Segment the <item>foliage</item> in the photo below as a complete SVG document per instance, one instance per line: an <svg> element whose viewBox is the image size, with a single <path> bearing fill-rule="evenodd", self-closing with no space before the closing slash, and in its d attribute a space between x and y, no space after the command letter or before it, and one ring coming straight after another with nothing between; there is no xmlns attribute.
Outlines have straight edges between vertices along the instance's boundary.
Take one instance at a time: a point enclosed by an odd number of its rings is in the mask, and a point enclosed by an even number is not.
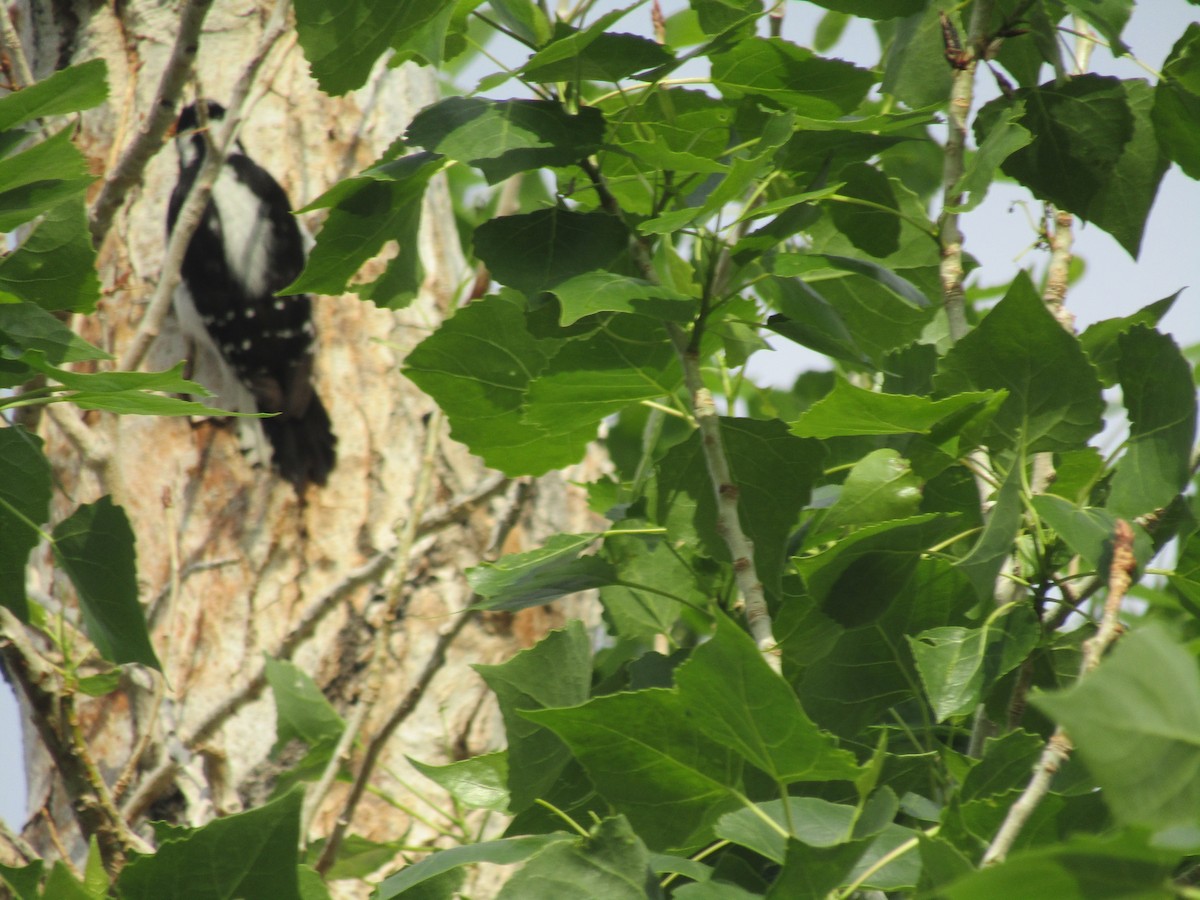
<svg viewBox="0 0 1200 900"><path fill-rule="evenodd" d="M586 486L604 526L466 572L482 609L516 610L596 588L605 614L603 635L573 623L502 665L479 667L504 714L507 750L444 767L417 766L465 807L509 813L503 836L434 853L380 882L377 898L453 896L469 863L521 864L502 897L846 897L865 889L928 897L1190 896L1200 861L1196 643L1200 598L1200 537L1195 500L1196 382L1186 354L1156 325L1174 297L1072 335L1050 309L1066 274L1017 270L1000 289L962 288L949 240L1001 172L1053 207L1103 229L1136 258L1159 181L1169 165L1200 173L1200 28L1187 29L1156 82L1069 72L1059 50L1061 28L1091 26L1117 51L1133 3L823 0L822 43L832 43L850 15L875 19L884 54L874 70L822 56L780 35L759 0L693 0L649 35L629 34L650 6L556 18L531 0L296 1L299 40L323 89L335 95L362 86L379 54L450 68L490 31L515 42L524 61L422 111L389 154L311 204L330 212L298 289L356 293L384 308L403 307L420 289L419 201L432 177L454 175L467 253L490 272L495 290L461 307L408 356L402 371L442 407L452 434L491 466L517 477L571 466L598 440L613 460L613 476ZM0 178L6 227L42 218L0 269L4 385L50 379L0 406L74 397L82 407L158 413L144 391L182 391L177 373L78 375L64 364L102 358L48 312L89 309L96 290L80 200L89 180L65 130L22 151L8 130ZM39 537L48 537L77 585L89 635L112 662L155 664L143 624L131 624L133 541L112 504L83 508L47 536L50 477L36 437L0 428L0 484L0 598L27 617L20 570ZM321 896L324 887L291 855L300 811L295 793L282 793L249 846L235 818L162 841L157 856L131 862L115 884L119 896L146 896L145 879L197 871L213 847L242 844L215 896ZM1107 598L1116 520L1133 522L1139 602L1121 613L1131 631L1092 674L1080 675L1081 645L1095 634ZM971 118L977 151L954 168L939 131L951 94L976 72L947 64L954 41L986 55L1006 89ZM301 672L277 664L271 675L282 736L299 737L323 762L340 732L340 719ZM980 866L1056 724L1078 747L1000 863ZM83 65L0 102L3 127L100 103ZM769 334L828 356L833 373L803 373L787 392L754 386L744 367ZM466 202L508 178L523 178L520 206L500 211ZM776 643L750 638L738 618L758 588ZM358 281L360 266L391 240L400 248L377 281ZM1120 452L1101 457L1093 443L1122 414L1129 426ZM40 870L0 872L20 896L34 896ZM265 888L253 852L270 855L278 879ZM1103 390L1119 384L1123 411L1110 411ZM38 277L46 253L67 262ZM110 572L85 555L100 545Z"/></svg>

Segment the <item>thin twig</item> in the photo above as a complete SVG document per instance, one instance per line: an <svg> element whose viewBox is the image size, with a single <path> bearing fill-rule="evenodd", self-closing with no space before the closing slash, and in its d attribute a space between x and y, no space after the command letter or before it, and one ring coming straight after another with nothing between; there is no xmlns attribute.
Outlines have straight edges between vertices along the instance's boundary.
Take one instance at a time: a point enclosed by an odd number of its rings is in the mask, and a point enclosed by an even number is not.
<svg viewBox="0 0 1200 900"><path fill-rule="evenodd" d="M1096 633L1084 643L1079 678L1084 678L1096 668L1105 652L1121 631L1118 616L1121 604L1131 584L1136 562L1133 550L1133 530L1126 521L1118 519L1114 527L1112 560L1109 571L1108 592L1100 625ZM1018 799L1009 809L1002 825L983 857L983 865L996 864L1005 858L1027 820L1048 791L1053 777L1070 755L1072 745L1064 727L1058 726L1047 742L1029 783Z"/></svg>
<svg viewBox="0 0 1200 900"><path fill-rule="evenodd" d="M0 12L0 47L8 56L15 66L15 74L20 83L16 87L27 87L35 84L35 79L20 42L19 38L7 9L3 8Z"/></svg>
<svg viewBox="0 0 1200 900"><path fill-rule="evenodd" d="M965 169L965 161L967 130L973 99L976 67L986 48L986 30L991 18L992 0L979 0L974 6L969 28L967 47L968 54L963 63L954 73L947 119L948 134L943 159L943 208L939 223L942 258L940 269L945 309L949 324L950 337L956 341L966 335L968 329L965 312L963 277L962 233L959 228L959 213L951 211L962 204L962 192L956 189Z"/></svg>
<svg viewBox="0 0 1200 900"><path fill-rule="evenodd" d="M185 0L178 21L176 39L160 80L149 114L138 133L109 172L90 212L89 226L94 246L99 247L108 233L114 218L129 191L141 182L146 166L162 146L167 132L175 117L175 108L194 63L203 22L214 0Z"/></svg>
<svg viewBox="0 0 1200 900"><path fill-rule="evenodd" d="M255 53L243 70L230 95L223 124L208 153L181 209L165 252L158 283L137 330L120 362L120 371L133 371L139 366L160 330L180 280L180 272L187 248L207 206L213 185L240 128L244 105L258 71L269 53L286 29L289 0L279 0L268 21Z"/></svg>
<svg viewBox="0 0 1200 900"><path fill-rule="evenodd" d="M368 715L380 698L388 656L388 644L406 596L412 549L418 534L418 525L433 489L435 460L442 419L441 410L435 410L426 425L426 439L410 506L397 532L394 579L379 618L375 623L373 645L362 691L347 722L336 748L316 785L306 795L302 819L302 836L310 831L319 808L340 769L349 759L351 748ZM368 780L371 772L364 767L356 774L356 782ZM354 813L353 807L343 808L340 818L350 821Z"/></svg>

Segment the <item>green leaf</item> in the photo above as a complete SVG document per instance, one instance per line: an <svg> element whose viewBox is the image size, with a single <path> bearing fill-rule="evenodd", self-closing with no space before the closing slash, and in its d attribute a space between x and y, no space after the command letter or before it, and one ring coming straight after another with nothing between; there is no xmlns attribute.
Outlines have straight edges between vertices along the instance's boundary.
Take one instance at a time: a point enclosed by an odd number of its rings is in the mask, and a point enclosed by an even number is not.
<svg viewBox="0 0 1200 900"><path fill-rule="evenodd" d="M0 429L0 470L5 474L0 480L0 531L5 537L0 543L0 603L26 623L29 619L25 587L25 569L29 554L40 540L39 527L49 518L51 493L51 469L43 451L43 439L27 432L19 424Z"/></svg>
<svg viewBox="0 0 1200 900"><path fill-rule="evenodd" d="M339 96L364 85L377 59L392 46L402 46L425 25L438 16L445 6L454 6L454 0L401 0L380 4L364 0L296 0L295 7L297 34L313 75L325 92Z"/></svg>
<svg viewBox="0 0 1200 900"><path fill-rule="evenodd" d="M946 61L944 40L938 12L947 12L958 27L959 35L965 34L954 0L936 0L918 9L909 9L904 18L897 21L892 39L883 60L883 77L881 92L892 96L913 108L918 108L945 103L949 96L953 71Z"/></svg>
<svg viewBox="0 0 1200 900"><path fill-rule="evenodd" d="M443 100L421 111L410 124L405 140L452 159L468 163L482 170L489 184L495 184L519 172L546 167L563 167L572 165L596 151L604 137L604 119L598 110L585 106L576 115L569 114L558 102L535 100L492 101L481 98L454 97Z"/></svg>
<svg viewBox="0 0 1200 900"><path fill-rule="evenodd" d="M561 345L561 341L535 338L528 332L524 301L514 294L485 297L462 308L409 354L403 373L438 403L449 419L452 436L482 458L486 464L512 474L539 474L577 462L595 433L594 423L572 430L546 429L523 420L529 386Z"/></svg>
<svg viewBox="0 0 1200 900"><path fill-rule="evenodd" d="M44 869L44 860L36 859L24 867L13 867L0 863L0 880L14 892L17 900L37 900L41 895L39 889Z"/></svg>
<svg viewBox="0 0 1200 900"><path fill-rule="evenodd" d="M445 850L438 851L414 864L407 865L397 873L384 880L377 889L376 900L392 900L403 895L408 890L441 874L463 866L484 862L499 865L510 865L525 861L540 851L554 844L571 842L571 835L557 833L522 836L462 845Z"/></svg>
<svg viewBox="0 0 1200 900"><path fill-rule="evenodd" d="M112 359L109 354L82 339L54 316L33 302L23 300L15 303L0 302L0 358L19 359L28 351L38 351L52 363L74 362L84 360Z"/></svg>
<svg viewBox="0 0 1200 900"><path fill-rule="evenodd" d="M686 602L697 608L705 608L713 588L711 571L700 571L704 561L696 558L694 549L687 546L677 548L660 536L611 534L605 539L603 554L616 567L619 583L602 588L600 595L606 621L615 636L650 641L657 635L670 633Z"/></svg>
<svg viewBox="0 0 1200 900"><path fill-rule="evenodd" d="M1123 81L1109 77L1085 74L1069 79L1060 86L1054 83L1017 91L1014 100L998 99L981 108L976 121L977 141L983 139L1010 104L1023 101L1027 112L1021 122L1033 135L1032 143L1009 156L1002 165L1003 171L1027 187L1038 197L1072 212L1107 231L1136 259L1140 246L1145 222L1167 163L1160 150L1150 118L1155 93L1142 79Z"/></svg>
<svg viewBox="0 0 1200 900"><path fill-rule="evenodd" d="M838 748L832 736L821 731L805 714L792 688L769 667L752 639L724 615L718 615L716 629L712 639L701 645L677 671L676 680L680 701L694 726L711 739L731 749L781 783L839 780L853 781L860 773L855 754Z"/></svg>
<svg viewBox="0 0 1200 900"><path fill-rule="evenodd" d="M964 576L944 561L923 559L912 570L901 556L902 565L875 569L881 573L873 582L866 578L859 589L870 592L882 585L891 599L885 612L867 624L844 630L811 607L805 617L794 625L795 632L783 632L785 663L802 668L796 683L802 705L818 724L842 737L856 738L888 709L920 699L919 682L908 644L898 637L957 622L977 602ZM820 640L814 649L806 645L810 635Z"/></svg>
<svg viewBox="0 0 1200 900"><path fill-rule="evenodd" d="M100 285L95 271L96 257L88 230L82 195L61 204L48 212L35 226L19 247L0 261L0 289L36 303L44 310L93 311L99 295Z"/></svg>
<svg viewBox="0 0 1200 900"><path fill-rule="evenodd" d="M509 803L508 780L508 754L504 751L497 751L444 765L436 766L420 762L408 756L409 762L421 773L445 789L457 802L470 809L485 809L500 813L507 812Z"/></svg>
<svg viewBox="0 0 1200 900"><path fill-rule="evenodd" d="M977 328L964 337L944 357L934 383L939 393L952 394L970 390L1008 390L1008 396L992 423L987 440L994 450L1019 444L1028 452L1077 449L1101 429L1104 406L1099 380L1076 339L1063 329L1039 298L1027 274L1018 274L1004 297Z"/></svg>
<svg viewBox="0 0 1200 900"><path fill-rule="evenodd" d="M712 826L721 814L739 805L736 792L740 786L741 758L695 729L688 710L675 690L649 689L600 697L579 706L522 712L531 721L551 729L565 742L587 772L598 792L618 811L628 816L634 827L654 850L692 849L712 839Z"/></svg>
<svg viewBox="0 0 1200 900"><path fill-rule="evenodd" d="M265 659L265 675L274 699L276 710L276 751L292 740L299 739L309 747L336 742L345 730L345 723L309 675L290 661L269 658Z"/></svg>
<svg viewBox="0 0 1200 900"><path fill-rule="evenodd" d="M573 619L565 628L551 632L537 644L499 665L478 665L474 667L496 695L504 719L508 750L508 784L511 812L520 812L551 791L570 759L567 749L556 735L523 715L523 711L580 704L588 698L592 671L588 636L581 622Z"/></svg>
<svg viewBox="0 0 1200 900"><path fill-rule="evenodd" d="M81 693L94 697L100 697L111 693L119 688L122 680L122 673L120 669L115 669L111 671L84 677L79 679L76 686Z"/></svg>
<svg viewBox="0 0 1200 900"><path fill-rule="evenodd" d="M551 536L540 549L503 556L497 563L486 563L467 569L467 579L473 590L483 598L475 607L483 609L501 609L511 611L544 604L566 594L597 588L612 583L616 577L615 571L605 559L594 555L580 556L600 535L596 533L560 534Z"/></svg>
<svg viewBox="0 0 1200 900"><path fill-rule="evenodd" d="M817 119L836 119L856 110L876 80L874 73L840 60L820 58L810 51L780 38L750 38L735 45L729 52L711 54L713 84L723 95L734 99L749 96L792 110L801 115Z"/></svg>
<svg viewBox="0 0 1200 900"><path fill-rule="evenodd" d="M1106 510L1087 507L1080 508L1060 497L1047 494L1034 496L1032 500L1034 508L1038 515L1057 532L1074 554L1079 554L1088 565L1098 571L1106 571L1112 555L1112 545L1116 516ZM1150 538L1141 526L1133 523L1135 556L1141 565L1149 560L1154 551Z"/></svg>
<svg viewBox="0 0 1200 900"><path fill-rule="evenodd" d="M871 368L871 362L834 306L821 295L799 279L773 279L759 286L765 295L774 299L774 305L785 310L784 314L771 315L767 320L766 327L788 339L832 358Z"/></svg>
<svg viewBox="0 0 1200 900"><path fill-rule="evenodd" d="M1135 0L1065 0L1065 5L1071 10L1091 24L1105 38L1113 55L1117 56L1130 53L1130 47L1121 40L1121 34L1130 17Z"/></svg>
<svg viewBox="0 0 1200 900"><path fill-rule="evenodd" d="M821 521L820 528L825 531L856 525L903 518L916 514L922 499L922 480L913 474L909 461L893 449L885 448L871 453L855 464L848 474L837 499Z"/></svg>
<svg viewBox="0 0 1200 900"><path fill-rule="evenodd" d="M794 558L795 567L804 580L808 593L826 614L845 627L855 627L878 620L886 611L890 603L904 592L907 581L916 571L921 553L944 536L953 523L953 518L944 518L934 513L863 527L819 554Z"/></svg>
<svg viewBox="0 0 1200 900"><path fill-rule="evenodd" d="M619 220L604 213L580 213L554 207L520 215L497 217L476 228L474 239L475 252L498 281L531 295L550 289L575 276L598 270L609 271L627 251L629 234Z"/></svg>
<svg viewBox="0 0 1200 900"><path fill-rule="evenodd" d="M1162 151L1192 179L1200 179L1200 23L1192 22L1175 44L1163 66L1161 79L1154 88L1154 104L1151 116Z"/></svg>
<svg viewBox="0 0 1200 900"><path fill-rule="evenodd" d="M1194 657L1155 623L1126 634L1096 670L1065 691L1035 694L1030 701L1065 727L1074 745L1102 789L1104 800L1120 823L1161 829L1175 825L1195 826L1200 819L1200 677Z"/></svg>
<svg viewBox="0 0 1200 900"><path fill-rule="evenodd" d="M108 95L107 64L103 59L97 58L61 69L34 83L0 98L0 131L5 131L35 119L63 115L92 108L104 102Z"/></svg>
<svg viewBox="0 0 1200 900"><path fill-rule="evenodd" d="M971 581L982 605L996 596L996 581L1005 561L1014 551L1014 542L1021 528L1023 508L1021 497L1024 479L1024 458L1019 454L995 496L995 503L976 542L967 555L955 562Z"/></svg>
<svg viewBox="0 0 1200 900"><path fill-rule="evenodd" d="M603 271L592 271L572 277L555 285L550 291L557 296L561 308L560 325L568 326L587 316L603 312L625 312L676 322L689 322L694 313L694 300L686 294L636 278Z"/></svg>
<svg viewBox="0 0 1200 900"><path fill-rule="evenodd" d="M278 799L243 813L217 819L200 828L163 842L154 855L133 857L121 871L116 883L122 900L222 900L235 897L245 900L300 900L297 873L302 793L294 789Z"/></svg>
<svg viewBox="0 0 1200 900"><path fill-rule="evenodd" d="M73 514L55 527L53 534L55 559L70 578L77 591L85 630L103 658L118 664L135 662L157 669L161 668L150 642L147 626L138 597L135 539L125 511L106 496L94 503L79 506Z"/></svg>
<svg viewBox="0 0 1200 900"><path fill-rule="evenodd" d="M337 851L334 862L325 875L329 881L348 879L365 879L384 865L391 863L405 847L403 840L380 842L372 841L355 834L346 834ZM312 867L301 865L300 870L302 900L315 900L307 892L304 882L308 872L325 893L317 895L318 900L332 900L320 875ZM307 850L307 858L315 864L326 844L325 838L309 843Z"/></svg>
<svg viewBox="0 0 1200 900"><path fill-rule="evenodd" d="M1170 296L1146 306L1129 316L1101 320L1088 327L1080 337L1080 343L1098 372L1103 387L1113 387L1119 381L1118 366L1120 356L1118 338L1138 324L1154 327L1172 307L1182 291L1178 291Z"/></svg>
<svg viewBox="0 0 1200 900"><path fill-rule="evenodd" d="M87 171L87 163L81 152L71 142L71 128L65 128L50 137L19 153L0 160L0 231L12 231L18 226L71 200L81 196L93 180Z"/></svg>
<svg viewBox="0 0 1200 900"><path fill-rule="evenodd" d="M984 691L1023 661L1037 644L1041 630L1037 618L1027 606L1011 606L996 611L982 627L975 629L955 625L932 629L907 637L923 685L938 722L972 712L981 700Z"/></svg>
<svg viewBox="0 0 1200 900"><path fill-rule="evenodd" d="M282 293L310 293L337 294L349 289L385 308L402 308L415 296L423 277L417 250L417 238L423 195L429 180L444 164L441 158L421 152L394 162L377 165L357 177L341 182L304 209L330 209L303 271L295 282L283 289ZM398 253L376 281L364 284L350 284L362 266L393 240L398 244Z"/></svg>
<svg viewBox="0 0 1200 900"><path fill-rule="evenodd" d="M592 897L610 900L643 900L658 893L657 882L649 868L649 855L645 845L622 815L605 819L596 825L586 838L549 844L536 853L501 889L497 900L530 900L560 897Z"/></svg>
<svg viewBox="0 0 1200 900"><path fill-rule="evenodd" d="M837 379L832 391L793 422L790 427L792 433L802 437L824 438L855 435L884 435L909 433L928 434L940 421L977 405L982 406L999 394L993 391L967 392L936 400L923 396L891 394L857 388L843 379Z"/></svg>
<svg viewBox="0 0 1200 900"><path fill-rule="evenodd" d="M961 205L950 207L950 211L962 213L971 211L980 205L986 197L990 185L1004 161L1016 151L1030 144L1034 138L1029 130L1018 124L1025 112L1024 101L1017 101L1010 107L1002 111L989 127L976 152L970 157L965 170L952 191L956 194L967 193L967 198Z"/></svg>
<svg viewBox="0 0 1200 900"><path fill-rule="evenodd" d="M852 163L841 170L837 177L845 183L838 193L854 200L862 201L862 205L851 202L834 202L828 207L834 224L856 247L877 258L887 257L899 248L901 221L899 217L899 205L889 178L879 169L864 163Z"/></svg>
<svg viewBox="0 0 1200 900"><path fill-rule="evenodd" d="M1197 399L1191 369L1172 338L1145 326L1137 326L1118 338L1120 356L1118 366L1124 403L1129 415L1130 433L1125 453L1117 467L1106 507L1116 515L1128 519L1166 507L1188 483L1191 471L1191 452L1196 433Z"/></svg>
<svg viewBox="0 0 1200 900"><path fill-rule="evenodd" d="M605 32L607 21L614 13L601 17L586 29L579 31L572 30L567 36L557 39L530 58L518 72L528 80L541 83L590 81L613 82L673 62L675 57L666 49L651 39L633 34Z"/></svg>
<svg viewBox="0 0 1200 900"><path fill-rule="evenodd" d="M784 862L789 833L791 838L813 847L832 847L852 840L859 811L856 807L832 802L814 797L794 797L787 797L787 813L783 801L773 800L756 804L755 809L743 808L722 816L716 825L716 833L720 837L746 847L777 863ZM763 815L780 828L773 828L763 820ZM862 853L861 846L856 856Z"/></svg>
<svg viewBox="0 0 1200 900"><path fill-rule="evenodd" d="M1075 834L1064 841L1016 853L1004 862L977 870L939 889L937 896L946 900L1004 900L1027 895L1031 885L1036 885L1040 894L1060 900L1117 900L1122 897L1143 900L1165 900L1177 896L1169 887L1170 876L1178 860L1178 854L1148 845L1144 833L1119 831L1099 837L1087 834Z"/></svg>
<svg viewBox="0 0 1200 900"><path fill-rule="evenodd" d="M586 337L565 342L539 375L530 383L523 420L537 428L552 431L569 432L595 427L605 418L636 402L673 395L683 382L681 364L664 328L657 322L637 316L617 315L608 318L605 326Z"/></svg>

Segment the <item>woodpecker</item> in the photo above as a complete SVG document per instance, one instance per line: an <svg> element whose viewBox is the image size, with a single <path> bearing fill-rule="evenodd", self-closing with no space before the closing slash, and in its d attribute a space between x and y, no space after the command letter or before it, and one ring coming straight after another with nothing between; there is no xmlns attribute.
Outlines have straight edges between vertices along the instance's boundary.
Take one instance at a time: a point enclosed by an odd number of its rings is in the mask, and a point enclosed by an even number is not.
<svg viewBox="0 0 1200 900"><path fill-rule="evenodd" d="M275 292L295 281L306 261L305 243L285 192L271 175L251 159L239 140L225 159L201 221L188 245L173 302L183 333L196 347L206 344L233 373L252 398L258 412L278 414L260 420L273 450L272 461L279 474L302 492L308 482L324 486L336 460L336 441L327 412L312 383L314 335L311 298L307 295L275 296ZM176 126L176 144L179 156L179 177L168 204L167 233L173 232L179 212L203 164L210 143L200 129L199 103L204 103L210 123L222 120L225 111L218 103L200 101L183 109Z"/></svg>

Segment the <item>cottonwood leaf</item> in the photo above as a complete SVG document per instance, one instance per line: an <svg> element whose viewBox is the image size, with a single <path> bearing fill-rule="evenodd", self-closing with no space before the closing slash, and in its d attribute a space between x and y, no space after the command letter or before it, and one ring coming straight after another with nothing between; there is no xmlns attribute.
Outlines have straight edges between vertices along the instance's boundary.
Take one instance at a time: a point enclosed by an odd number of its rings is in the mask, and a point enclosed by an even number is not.
<svg viewBox="0 0 1200 900"><path fill-rule="evenodd" d="M1030 701L1065 727L1079 753L1103 791L1104 800L1120 823L1161 829L1176 825L1197 827L1200 818L1200 677L1194 656L1155 623L1126 634L1095 671L1064 691L1035 694Z"/></svg>
<svg viewBox="0 0 1200 900"><path fill-rule="evenodd" d="M574 839L569 834L557 832L548 834L526 835L467 844L438 851L386 878L377 889L377 900L394 900L405 892L442 874L464 866L482 862L500 865L510 865L526 861L543 849L558 843L569 843Z"/></svg>
<svg viewBox="0 0 1200 900"><path fill-rule="evenodd" d="M908 517L916 514L922 499L922 480L913 474L910 462L893 449L886 448L871 452L852 467L841 487L841 492L820 523L821 530L825 531L861 524L869 524Z"/></svg>
<svg viewBox="0 0 1200 900"><path fill-rule="evenodd" d="M855 387L843 379L837 379L831 392L790 424L791 433L803 437L824 438L855 435L884 435L909 433L928 434L938 423L955 414L990 401L1000 392L990 391L968 392L940 399L923 396L884 393Z"/></svg>
<svg viewBox="0 0 1200 900"><path fill-rule="evenodd" d="M34 302L44 310L67 310L84 313L93 311L99 295L99 280L96 273L96 253L91 242L82 194L61 204L46 213L15 250L0 260L0 289Z"/></svg>
<svg viewBox="0 0 1200 900"><path fill-rule="evenodd" d="M723 813L740 806L741 756L697 731L677 691L657 688L594 698L579 706L521 712L532 722L553 730L569 747L601 795L617 810L628 817L637 833L644 836L652 849L665 850L694 848L712 840L712 826Z"/></svg>
<svg viewBox="0 0 1200 900"><path fill-rule="evenodd" d="M1144 326L1137 326L1118 338L1119 356L1118 368L1124 405L1128 411L1130 432L1125 453L1117 466L1106 507L1116 515L1128 519L1166 507L1187 484L1191 473L1191 454L1196 433L1197 397L1190 366L1171 337Z"/></svg>
<svg viewBox="0 0 1200 900"><path fill-rule="evenodd" d="M597 588L612 583L616 577L615 571L608 561L599 556L580 556L581 552L593 544L601 536L597 533L552 535L540 549L503 556L497 563L485 563L467 570L467 579L473 590L483 598L475 607L482 609L501 609L511 611L544 604L565 594Z"/></svg>
<svg viewBox="0 0 1200 900"><path fill-rule="evenodd" d="M871 72L840 60L822 58L806 49L779 38L750 38L735 45L729 52L711 54L713 83L725 96L736 99L748 95L791 110L803 116L819 119L836 119L855 110L876 81L876 76Z"/></svg>
<svg viewBox="0 0 1200 900"><path fill-rule="evenodd" d="M508 776L508 756L506 751L497 751L443 765L437 766L424 763L408 756L409 761L420 773L441 786L460 803L470 809L485 809L504 814L508 810L509 794L507 786Z"/></svg>
<svg viewBox="0 0 1200 900"><path fill-rule="evenodd" d="M301 900L297 876L302 791L293 789L278 799L245 812L217 819L198 829L177 832L169 839L162 841L154 855L134 856L117 877L117 891L124 900L224 900L235 897L251 900Z"/></svg>
<svg viewBox="0 0 1200 900"><path fill-rule="evenodd" d="M19 424L0 429L0 468L7 474L0 482L0 531L5 537L0 543L0 603L26 623L29 618L25 586L25 569L29 554L41 539L38 529L49 517L51 493L51 471L49 462L44 455L42 439L25 431Z"/></svg>
<svg viewBox="0 0 1200 900"><path fill-rule="evenodd" d="M680 701L694 726L711 739L737 752L748 762L771 775L772 779L785 784L804 781L854 780L860 772L854 753L838 748L835 738L819 729L804 712L791 686L770 669L752 638L726 617L718 614L714 637L697 648L675 674Z"/></svg>
<svg viewBox="0 0 1200 900"><path fill-rule="evenodd" d="M496 695L504 719L507 742L510 810L515 813L531 807L536 799L550 795L570 762L571 756L562 740L551 731L523 715L524 711L553 707L572 707L588 699L592 670L589 640L581 622L573 619L566 627L551 632L534 646L517 654L503 664L473 666Z"/></svg>
<svg viewBox="0 0 1200 900"><path fill-rule="evenodd" d="M574 164L596 151L604 137L604 118L596 108L584 107L576 114L569 114L560 103L540 100L489 100L482 98L452 97L439 102L419 112L408 128L406 140L449 158L467 163L480 169L490 184L495 184L519 172L546 167L562 167Z"/></svg>
<svg viewBox="0 0 1200 900"><path fill-rule="evenodd" d="M694 300L686 294L637 278L604 271L593 271L574 276L554 286L551 291L558 299L561 309L559 324L568 326L587 316L605 312L626 312L676 322L689 322L694 313Z"/></svg>
<svg viewBox="0 0 1200 900"><path fill-rule="evenodd" d="M1154 104L1151 116L1161 148L1190 178L1200 179L1200 24L1192 22L1175 44L1162 67L1162 77L1154 87Z"/></svg>
<svg viewBox="0 0 1200 900"><path fill-rule="evenodd" d="M77 592L85 631L105 659L118 664L135 662L157 669L161 668L150 642L146 621L138 597L135 542L134 534L124 510L106 496L91 504L83 504L53 529L53 542L56 561L68 575Z"/></svg>
<svg viewBox="0 0 1200 900"><path fill-rule="evenodd" d="M555 842L543 848L506 882L498 895L498 900L527 900L538 897L591 897L615 900L638 900L658 894L658 883L649 867L649 855L646 847L623 815L602 819L587 836L565 842Z"/></svg>
<svg viewBox="0 0 1200 900"><path fill-rule="evenodd" d="M64 115L92 108L101 104L108 97L107 64L103 59L97 58L61 69L36 82L9 93L0 100L0 132L36 119Z"/></svg>
<svg viewBox="0 0 1200 900"><path fill-rule="evenodd" d="M1168 297L1150 304L1128 316L1105 319L1092 324L1079 336L1080 343L1098 372L1102 385L1107 388L1116 385L1119 379L1118 366L1120 356L1118 338L1139 324L1153 328L1170 310L1182 291L1178 291Z"/></svg>
<svg viewBox="0 0 1200 900"><path fill-rule="evenodd" d="M1015 278L1004 297L972 332L956 343L943 358L935 382L936 391L947 395L973 390L1006 390L1009 394L991 423L987 440L994 450L1020 444L1026 452L1078 449L1101 428L1104 405L1099 380L1076 339L1062 328L1043 304L1027 274L1021 273Z"/></svg>

